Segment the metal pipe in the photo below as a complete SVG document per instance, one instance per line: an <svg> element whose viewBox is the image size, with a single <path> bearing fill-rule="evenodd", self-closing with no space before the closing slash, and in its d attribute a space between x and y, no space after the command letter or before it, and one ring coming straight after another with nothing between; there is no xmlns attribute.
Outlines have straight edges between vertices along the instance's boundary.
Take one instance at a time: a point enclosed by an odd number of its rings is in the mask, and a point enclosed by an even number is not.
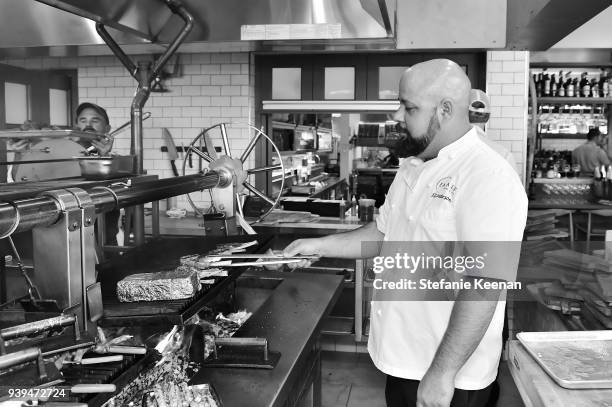
<svg viewBox="0 0 612 407"><path fill-rule="evenodd" d="M4 355L0 356L0 369L5 369L13 366L22 364L29 361L36 360L41 354L40 348L28 348L21 351L14 352Z"/></svg>
<svg viewBox="0 0 612 407"><path fill-rule="evenodd" d="M96 213L101 213L109 211L115 208L122 208L159 200L200 190L214 188L227 183L227 175L222 171L210 171L205 174L196 174L138 183L129 186L123 185L112 185L108 187L94 187L87 191L95 208ZM37 198L17 200L11 203L0 202L0 236L10 230L15 221L16 215L15 208L17 208L19 221L16 232L25 231L38 226L48 226L54 224L60 219L62 211L58 202L50 197L45 196Z"/></svg>
<svg viewBox="0 0 612 407"><path fill-rule="evenodd" d="M3 340L7 340L36 334L56 328L74 325L76 318L74 315L61 315L61 316L19 325L0 330L0 336Z"/></svg>
<svg viewBox="0 0 612 407"><path fill-rule="evenodd" d="M178 0L166 0L166 4L171 11L176 14L185 21L185 24L177 36L168 47L163 55L159 58L154 67L152 73L151 81L155 79L158 76L162 69L184 40L193 27L193 17Z"/></svg>
<svg viewBox="0 0 612 407"><path fill-rule="evenodd" d="M96 23L96 31L108 46L115 55L122 63L133 77L137 79L136 74L136 66L130 59L123 51L106 30L105 26L101 23Z"/></svg>

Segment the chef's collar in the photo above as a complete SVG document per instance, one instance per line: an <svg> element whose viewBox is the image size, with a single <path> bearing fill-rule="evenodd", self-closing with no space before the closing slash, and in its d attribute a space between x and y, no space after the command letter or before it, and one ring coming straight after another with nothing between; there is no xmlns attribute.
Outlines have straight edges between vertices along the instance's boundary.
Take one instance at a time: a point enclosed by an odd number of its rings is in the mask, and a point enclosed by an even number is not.
<svg viewBox="0 0 612 407"><path fill-rule="evenodd" d="M459 154L473 146L475 142L479 139L476 129L473 126L469 131L457 140L446 146L441 149L438 154L438 158L444 158L453 159Z"/></svg>

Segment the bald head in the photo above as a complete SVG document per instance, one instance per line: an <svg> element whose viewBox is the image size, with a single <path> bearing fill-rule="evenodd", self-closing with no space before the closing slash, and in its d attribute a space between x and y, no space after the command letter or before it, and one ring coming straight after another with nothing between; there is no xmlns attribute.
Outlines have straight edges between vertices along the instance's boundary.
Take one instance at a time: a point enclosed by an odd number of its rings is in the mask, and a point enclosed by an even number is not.
<svg viewBox="0 0 612 407"><path fill-rule="evenodd" d="M436 104L445 99L452 100L459 107L465 109L466 115L469 103L471 84L469 79L461 67L454 62L446 59L435 59L420 63L415 65L405 71L400 80L400 94L404 89L410 92L413 97L418 98L422 101Z"/></svg>
<svg viewBox="0 0 612 407"><path fill-rule="evenodd" d="M394 119L400 123L404 131L405 136L404 149L405 154L412 154L426 159L436 157L440 149L463 136L471 127L468 114L471 86L469 79L461 67L452 61L445 59L435 59L414 65L403 73L400 80L399 89L400 108L394 115Z"/></svg>

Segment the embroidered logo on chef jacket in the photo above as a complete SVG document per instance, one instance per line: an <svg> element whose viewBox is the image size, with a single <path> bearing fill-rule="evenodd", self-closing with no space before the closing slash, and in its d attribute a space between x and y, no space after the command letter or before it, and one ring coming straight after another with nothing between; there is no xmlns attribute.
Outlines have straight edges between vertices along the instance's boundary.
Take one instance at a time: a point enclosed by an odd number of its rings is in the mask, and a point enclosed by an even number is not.
<svg viewBox="0 0 612 407"><path fill-rule="evenodd" d="M445 177L439 180L436 184L435 190L430 197L434 198L443 199L449 202L453 202L454 198L456 194L457 188L451 176Z"/></svg>

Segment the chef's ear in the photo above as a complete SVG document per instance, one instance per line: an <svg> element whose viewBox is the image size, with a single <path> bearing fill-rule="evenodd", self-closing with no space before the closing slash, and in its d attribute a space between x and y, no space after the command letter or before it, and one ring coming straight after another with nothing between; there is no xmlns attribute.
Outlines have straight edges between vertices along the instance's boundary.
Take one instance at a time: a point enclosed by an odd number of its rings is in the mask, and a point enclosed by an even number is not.
<svg viewBox="0 0 612 407"><path fill-rule="evenodd" d="M443 118L449 118L452 116L454 108L452 101L448 99L444 99L440 102L439 109L439 110Z"/></svg>
<svg viewBox="0 0 612 407"><path fill-rule="evenodd" d="M110 133L111 127L109 124L107 124L104 129L104 133L106 134Z"/></svg>

